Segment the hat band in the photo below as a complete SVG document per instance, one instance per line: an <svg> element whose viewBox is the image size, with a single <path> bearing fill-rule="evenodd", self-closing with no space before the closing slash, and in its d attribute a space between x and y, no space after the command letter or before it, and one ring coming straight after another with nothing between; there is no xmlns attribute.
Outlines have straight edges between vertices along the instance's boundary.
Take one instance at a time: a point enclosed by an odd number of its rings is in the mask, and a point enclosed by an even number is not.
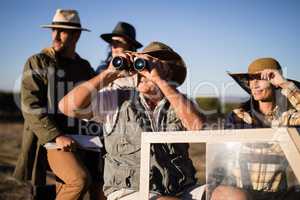
<svg viewBox="0 0 300 200"><path fill-rule="evenodd" d="M71 26L81 28L81 24L69 22L52 22L52 25L60 25Z"/></svg>

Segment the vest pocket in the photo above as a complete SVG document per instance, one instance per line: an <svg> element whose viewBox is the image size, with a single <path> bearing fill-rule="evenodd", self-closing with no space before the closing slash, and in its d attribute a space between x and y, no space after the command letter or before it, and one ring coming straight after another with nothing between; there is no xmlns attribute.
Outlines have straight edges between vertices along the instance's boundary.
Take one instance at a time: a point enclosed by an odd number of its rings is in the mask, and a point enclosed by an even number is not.
<svg viewBox="0 0 300 200"><path fill-rule="evenodd" d="M126 188L137 189L138 191L139 179L139 166L123 166L114 161L108 156L106 156L105 161L104 177L105 187L107 188L111 187L118 188Z"/></svg>
<svg viewBox="0 0 300 200"><path fill-rule="evenodd" d="M140 144L135 144L128 142L126 138L124 136L118 144L117 142L117 150L118 154L123 155L127 155L135 153L139 151L140 151Z"/></svg>

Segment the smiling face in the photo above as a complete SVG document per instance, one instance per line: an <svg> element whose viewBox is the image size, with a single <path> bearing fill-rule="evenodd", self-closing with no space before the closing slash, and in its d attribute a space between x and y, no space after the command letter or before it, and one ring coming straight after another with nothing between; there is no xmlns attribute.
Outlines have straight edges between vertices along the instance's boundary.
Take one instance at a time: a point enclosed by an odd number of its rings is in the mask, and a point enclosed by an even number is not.
<svg viewBox="0 0 300 200"><path fill-rule="evenodd" d="M249 82L250 90L251 88L251 93L254 98L254 100L259 101L271 101L273 97L273 88L271 84L268 80L262 80L255 78L256 79L251 79Z"/></svg>

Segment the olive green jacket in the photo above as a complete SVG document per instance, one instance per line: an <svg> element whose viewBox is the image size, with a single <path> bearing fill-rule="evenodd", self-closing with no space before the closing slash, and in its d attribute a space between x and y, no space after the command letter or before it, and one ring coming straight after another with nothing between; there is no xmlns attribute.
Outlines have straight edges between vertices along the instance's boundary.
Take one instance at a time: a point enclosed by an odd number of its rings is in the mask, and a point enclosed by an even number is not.
<svg viewBox="0 0 300 200"><path fill-rule="evenodd" d="M78 83L92 78L95 74L88 61L81 58L77 55L75 60L60 57L52 48L46 48L41 53L31 56L26 63L23 72L21 88L21 106L24 119L24 126L22 146L20 155L15 169L14 176L21 181L30 180L33 185L44 185L46 180L46 171L48 167L45 148L42 145L55 139L58 135L65 134L76 134L80 133L79 126L80 121L72 118L67 117L58 111L58 103L60 99Z"/></svg>

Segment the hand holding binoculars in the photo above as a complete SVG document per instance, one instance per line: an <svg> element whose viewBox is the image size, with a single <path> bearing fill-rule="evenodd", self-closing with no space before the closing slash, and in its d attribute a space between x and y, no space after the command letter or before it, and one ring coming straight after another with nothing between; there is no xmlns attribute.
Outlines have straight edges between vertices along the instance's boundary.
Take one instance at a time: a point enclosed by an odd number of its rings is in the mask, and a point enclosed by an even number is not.
<svg viewBox="0 0 300 200"><path fill-rule="evenodd" d="M141 71L144 69L149 67L149 65L148 61L142 58L135 57L133 62L130 60L120 56L115 56L112 60L112 64L115 69L119 70L123 70L132 71L132 70Z"/></svg>

